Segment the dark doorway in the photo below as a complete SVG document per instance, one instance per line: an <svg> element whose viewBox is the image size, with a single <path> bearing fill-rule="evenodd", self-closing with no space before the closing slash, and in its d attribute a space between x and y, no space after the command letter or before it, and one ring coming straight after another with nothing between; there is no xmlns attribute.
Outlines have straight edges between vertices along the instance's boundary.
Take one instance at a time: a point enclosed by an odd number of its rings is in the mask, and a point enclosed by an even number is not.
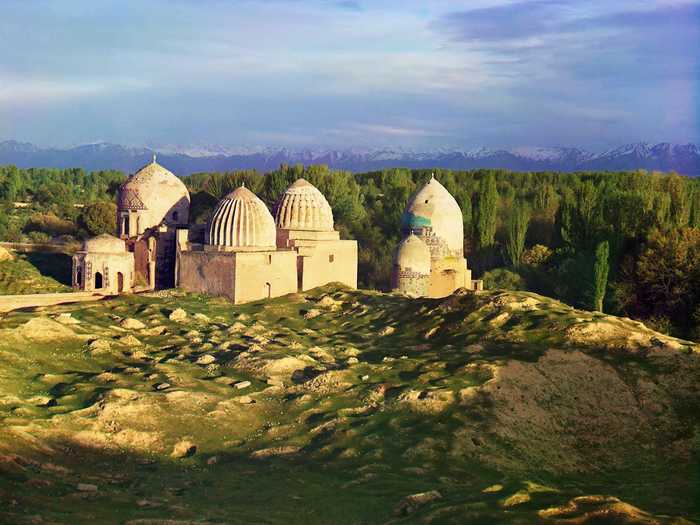
<svg viewBox="0 0 700 525"><path fill-rule="evenodd" d="M264 297L269 298L267 299L271 298L271 284L269 283L265 283L264 293Z"/></svg>
<svg viewBox="0 0 700 525"><path fill-rule="evenodd" d="M118 291L121 294L124 290L124 277L123 273L119 272L117 273Z"/></svg>
<svg viewBox="0 0 700 525"><path fill-rule="evenodd" d="M129 225L129 216L125 214L123 222L123 228L122 235L128 237L130 236Z"/></svg>
<svg viewBox="0 0 700 525"><path fill-rule="evenodd" d="M82 273L80 269L78 269L76 273L76 285L79 287L83 286L82 285Z"/></svg>
<svg viewBox="0 0 700 525"><path fill-rule="evenodd" d="M103 278L101 273L96 271L95 276L95 289L102 289L103 287Z"/></svg>

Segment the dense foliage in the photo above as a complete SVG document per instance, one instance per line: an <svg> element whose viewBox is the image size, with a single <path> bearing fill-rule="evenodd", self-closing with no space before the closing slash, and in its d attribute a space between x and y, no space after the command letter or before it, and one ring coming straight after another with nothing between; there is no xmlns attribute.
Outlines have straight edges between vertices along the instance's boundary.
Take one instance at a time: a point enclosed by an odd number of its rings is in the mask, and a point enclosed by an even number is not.
<svg viewBox="0 0 700 525"><path fill-rule="evenodd" d="M679 335L698 337L700 316L700 184L695 180L673 174L637 172L607 173L516 173L502 170L436 171L436 177L454 196L464 212L465 252L476 277L484 275L487 285L524 288L564 300L572 305L636 317ZM399 240L400 217L411 194L431 177L428 170L395 169L359 174L330 170L324 166L284 166L264 176L252 170L223 173L200 173L184 178L192 194L192 222L205 223L219 199L243 183L271 206L289 184L302 175L322 191L333 207L337 227L344 236L357 239L360 245L360 284L365 287L386 289L389 282L393 252ZM80 237L92 232L109 230L112 226L98 226L106 208L89 205L99 201L112 201L117 186L125 177L117 172L86 173L81 170L22 170L5 166L0 172L0 238L10 239L42 234L54 238L67 235ZM13 209L14 201L30 202L29 208Z"/></svg>

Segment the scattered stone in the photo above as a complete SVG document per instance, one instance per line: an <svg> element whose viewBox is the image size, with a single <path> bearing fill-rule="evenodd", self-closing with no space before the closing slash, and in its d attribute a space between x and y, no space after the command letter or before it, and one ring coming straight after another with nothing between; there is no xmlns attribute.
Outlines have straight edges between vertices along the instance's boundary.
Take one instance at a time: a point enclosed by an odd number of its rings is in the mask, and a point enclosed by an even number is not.
<svg viewBox="0 0 700 525"><path fill-rule="evenodd" d="M300 452L301 448L297 446L282 446L278 447L275 447L258 450L253 452L251 455L252 458L259 459L277 456L285 456L292 455L296 454Z"/></svg>
<svg viewBox="0 0 700 525"><path fill-rule="evenodd" d="M172 321L181 322L179 321L184 321L188 316L187 312L183 309L181 308L177 308L169 314L169 319Z"/></svg>
<svg viewBox="0 0 700 525"><path fill-rule="evenodd" d="M531 496L527 491L521 490L510 496L501 501L501 506L506 507L506 508L516 506L531 501Z"/></svg>
<svg viewBox="0 0 700 525"><path fill-rule="evenodd" d="M0 246L0 261L6 261L13 260L14 256L10 251L5 248Z"/></svg>
<svg viewBox="0 0 700 525"><path fill-rule="evenodd" d="M157 336L162 335L167 331L166 327L161 325L157 325L147 329L142 330L141 332L143 335L152 336Z"/></svg>
<svg viewBox="0 0 700 525"><path fill-rule="evenodd" d="M207 315L200 313L195 313L193 316L195 319L201 322L207 323L211 321L211 320Z"/></svg>
<svg viewBox="0 0 700 525"><path fill-rule="evenodd" d="M309 309L304 315L304 319L309 320L314 319L322 315L321 311L317 309Z"/></svg>
<svg viewBox="0 0 700 525"><path fill-rule="evenodd" d="M428 330L424 335L424 339L428 339L432 338L439 329L439 325Z"/></svg>
<svg viewBox="0 0 700 525"><path fill-rule="evenodd" d="M347 359L347 363L353 365L353 364L357 364L359 363L359 359L355 357L351 357Z"/></svg>
<svg viewBox="0 0 700 525"><path fill-rule="evenodd" d="M494 484L482 490L482 493L494 493L502 491L504 487L503 486L502 484Z"/></svg>
<svg viewBox="0 0 700 525"><path fill-rule="evenodd" d="M252 383L249 381L240 381L242 382L238 382L233 385L236 389L244 389L250 387Z"/></svg>
<svg viewBox="0 0 700 525"><path fill-rule="evenodd" d="M83 492L95 492L99 489L98 488L97 486L93 484L83 483L78 483L77 486L78 491Z"/></svg>
<svg viewBox="0 0 700 525"><path fill-rule="evenodd" d="M398 504L394 510L394 514L397 516L402 516L411 514L427 504L437 500L442 499L441 493L436 490L427 492L414 494L406 497Z"/></svg>
<svg viewBox="0 0 700 525"><path fill-rule="evenodd" d="M363 375L361 378L362 381L365 382L369 380L370 378L370 376L368 375Z"/></svg>
<svg viewBox="0 0 700 525"><path fill-rule="evenodd" d="M129 334L119 338L118 341L123 345L130 347L141 346L142 342L134 336L130 334Z"/></svg>
<svg viewBox="0 0 700 525"><path fill-rule="evenodd" d="M131 318L125 318L118 324L123 328L131 330L140 330L147 327L145 324L137 319Z"/></svg>
<svg viewBox="0 0 700 525"><path fill-rule="evenodd" d="M170 388L171 385L169 383L165 382L161 383L157 383L154 385L154 389L158 391L161 391Z"/></svg>
<svg viewBox="0 0 700 525"><path fill-rule="evenodd" d="M227 331L230 334L240 333L246 329L246 327L243 323L239 322L236 322L228 328Z"/></svg>
<svg viewBox="0 0 700 525"><path fill-rule="evenodd" d="M188 440L182 440L175 445L173 450L171 456L175 458L184 458L189 457L195 454L197 450L196 445L192 441Z"/></svg>
<svg viewBox="0 0 700 525"><path fill-rule="evenodd" d="M210 354L204 354L197 359L196 364L204 365L208 365L214 363L216 360L216 358Z"/></svg>
<svg viewBox="0 0 700 525"><path fill-rule="evenodd" d="M96 354L107 353L111 350L111 344L108 340L104 339L95 339L88 344L88 348L91 352Z"/></svg>
<svg viewBox="0 0 700 525"><path fill-rule="evenodd" d="M254 404L255 400L249 396L247 395L243 395L245 396L240 396L235 398L236 402L240 404Z"/></svg>
<svg viewBox="0 0 700 525"><path fill-rule="evenodd" d="M390 335L394 333L396 329L392 326L387 326L383 328L378 332L379 337L380 336L386 336Z"/></svg>
<svg viewBox="0 0 700 525"><path fill-rule="evenodd" d="M209 458L208 457L207 464L209 465L213 465L217 464L219 460L218 456L213 456Z"/></svg>

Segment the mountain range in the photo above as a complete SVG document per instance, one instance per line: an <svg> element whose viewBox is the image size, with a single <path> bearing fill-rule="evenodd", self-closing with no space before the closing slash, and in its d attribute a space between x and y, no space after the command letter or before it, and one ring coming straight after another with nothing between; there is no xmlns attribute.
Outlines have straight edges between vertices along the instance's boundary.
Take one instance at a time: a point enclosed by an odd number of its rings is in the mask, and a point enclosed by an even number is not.
<svg viewBox="0 0 700 525"><path fill-rule="evenodd" d="M229 148L220 146L186 147L131 147L102 142L67 148L42 148L33 144L9 140L0 143L0 165L12 164L22 168L37 167L71 168L80 167L89 170L113 169L131 173L151 160L153 154L157 152L159 162L178 175L186 175L197 172L224 171L243 169L254 169L264 172L276 169L282 164L324 164L333 168L359 172L398 167L459 169L498 168L520 171L616 171L641 169L677 172L689 176L700 176L700 150L696 144L636 143L598 153L594 153L578 148L531 148L525 147L510 149L440 149L428 151L416 151L402 148L346 149Z"/></svg>

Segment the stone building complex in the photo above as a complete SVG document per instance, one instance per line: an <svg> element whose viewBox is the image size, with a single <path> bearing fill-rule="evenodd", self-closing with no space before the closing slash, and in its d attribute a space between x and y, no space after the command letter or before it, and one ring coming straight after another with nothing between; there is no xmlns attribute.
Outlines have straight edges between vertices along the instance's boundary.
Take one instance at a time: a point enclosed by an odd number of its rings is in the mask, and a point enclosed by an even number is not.
<svg viewBox="0 0 700 525"><path fill-rule="evenodd" d="M113 294L178 287L184 290L228 297L236 303L276 297L333 282L340 282L354 288L357 284L357 243L353 240L342 240L334 228L332 208L320 191L304 179L299 179L286 190L274 207L274 218L263 201L242 185L220 201L205 230L189 224L190 193L180 179L157 163L153 161L128 179L119 189L117 200L118 238L106 234L88 240L73 259L73 286L77 289Z"/></svg>
<svg viewBox="0 0 700 525"><path fill-rule="evenodd" d="M412 297L444 297L451 294L458 288L477 290L483 288L482 281L473 281L464 254L463 216L460 207L452 195L432 176L431 180L414 194L409 201L402 217L401 231L403 238L396 251L392 273L392 289Z"/></svg>

